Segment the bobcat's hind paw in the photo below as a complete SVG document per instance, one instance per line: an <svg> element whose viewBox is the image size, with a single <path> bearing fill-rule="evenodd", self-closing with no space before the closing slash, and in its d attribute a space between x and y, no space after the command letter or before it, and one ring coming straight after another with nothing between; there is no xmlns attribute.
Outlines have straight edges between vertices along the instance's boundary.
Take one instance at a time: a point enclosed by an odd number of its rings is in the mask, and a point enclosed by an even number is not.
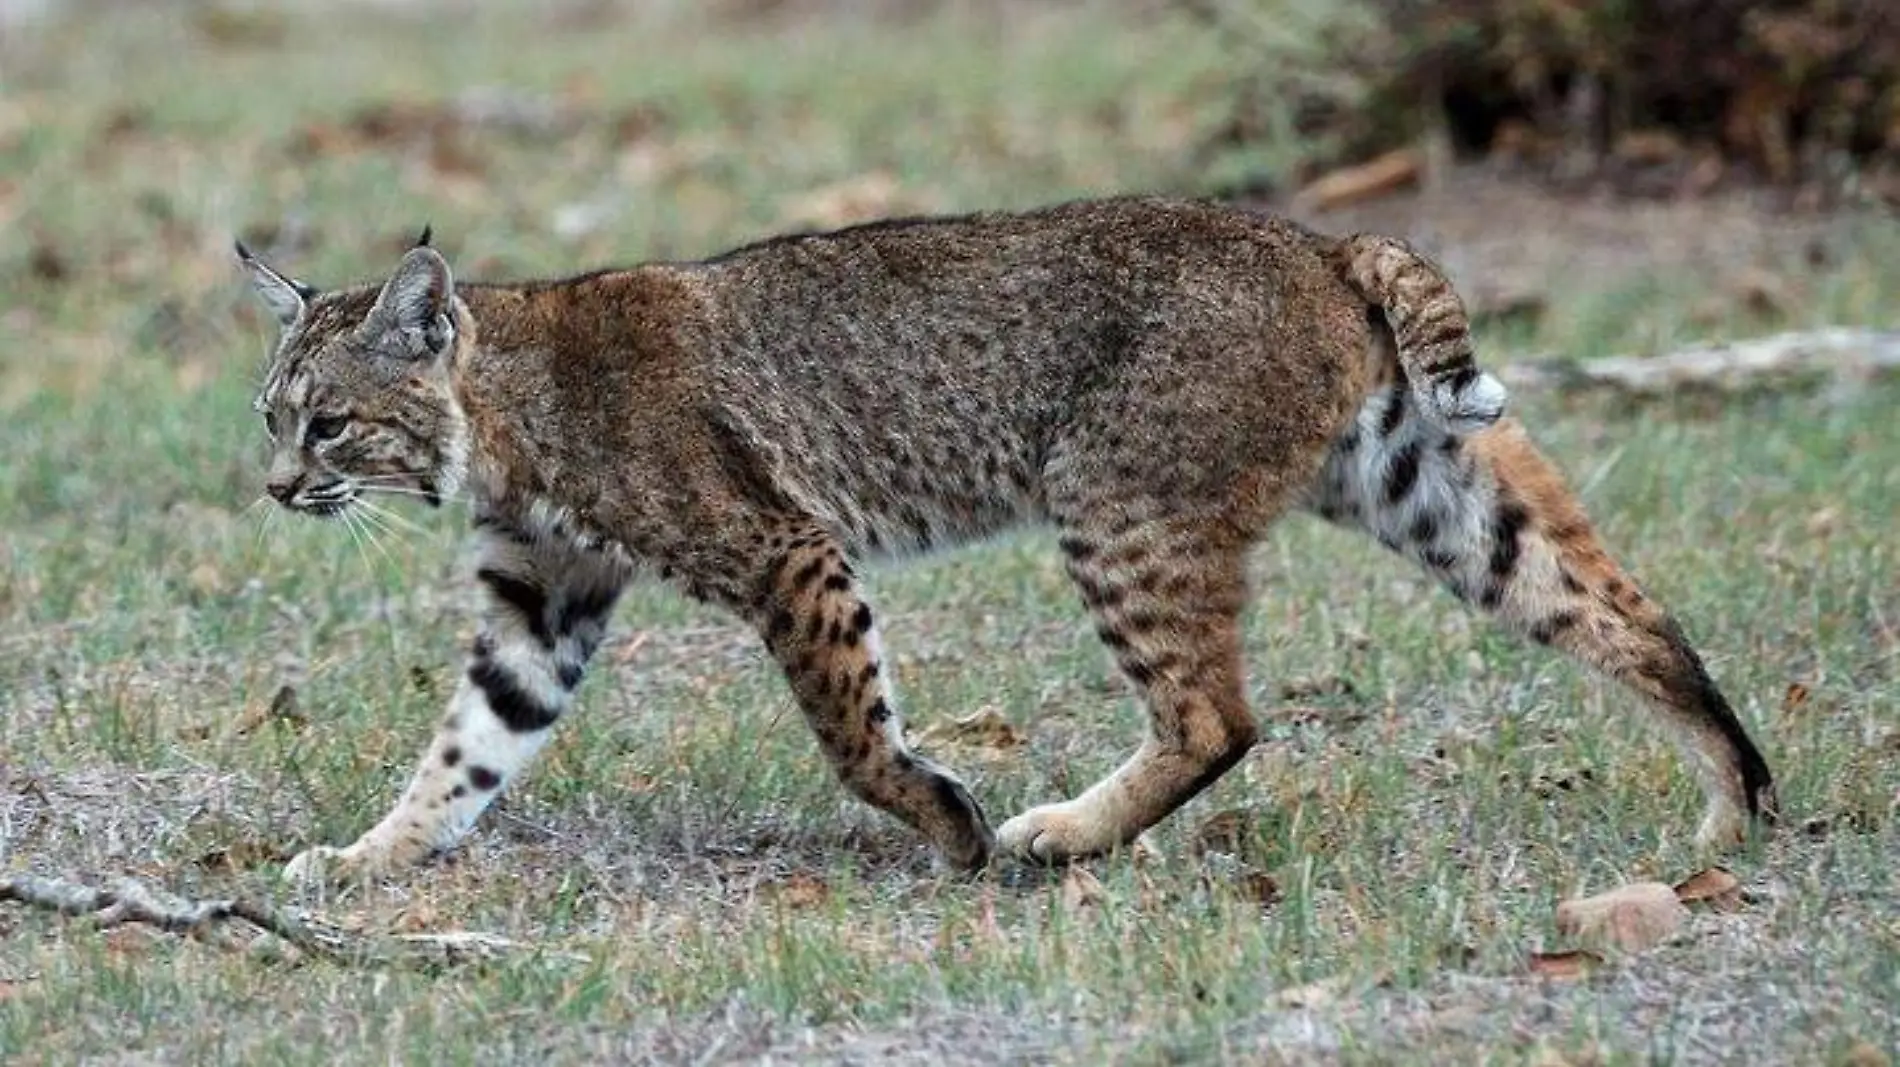
<svg viewBox="0 0 1900 1067"><path fill-rule="evenodd" d="M1091 813L1073 801L1035 807L1006 821L997 832L998 850L1020 860L1035 864L1054 865L1109 852L1120 838L1106 832L1089 817Z"/></svg>

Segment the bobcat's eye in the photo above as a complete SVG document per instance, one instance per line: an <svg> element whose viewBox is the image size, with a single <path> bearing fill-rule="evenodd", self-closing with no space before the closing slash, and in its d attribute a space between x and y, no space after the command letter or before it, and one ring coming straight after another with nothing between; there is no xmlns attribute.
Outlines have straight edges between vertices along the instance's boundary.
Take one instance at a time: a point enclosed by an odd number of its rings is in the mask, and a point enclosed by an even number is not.
<svg viewBox="0 0 1900 1067"><path fill-rule="evenodd" d="M347 417L336 415L316 416L309 421L306 432L307 441L313 444L334 439L342 433L348 422Z"/></svg>
<svg viewBox="0 0 1900 1067"><path fill-rule="evenodd" d="M272 440L276 440L278 436L279 426L277 417L274 411L265 411L263 415L267 433Z"/></svg>

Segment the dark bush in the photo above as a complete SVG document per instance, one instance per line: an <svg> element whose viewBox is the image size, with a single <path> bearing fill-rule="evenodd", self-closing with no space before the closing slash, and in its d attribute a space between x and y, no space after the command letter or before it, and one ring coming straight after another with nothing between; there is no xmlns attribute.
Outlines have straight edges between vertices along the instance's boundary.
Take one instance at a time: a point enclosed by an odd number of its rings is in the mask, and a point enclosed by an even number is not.
<svg viewBox="0 0 1900 1067"><path fill-rule="evenodd" d="M1296 0L1196 0L1185 8L1224 37L1237 61L1231 111L1216 141L1229 146L1272 135L1291 104L1291 130L1309 141L1316 165L1357 159L1439 132L1464 157L1502 153L1563 172L1597 171L1635 155L1650 163L1712 155L1776 182L1839 178L1900 160L1900 2L1885 0L1349 0L1336 4ZM1293 42L1287 28L1305 25L1308 36Z"/></svg>

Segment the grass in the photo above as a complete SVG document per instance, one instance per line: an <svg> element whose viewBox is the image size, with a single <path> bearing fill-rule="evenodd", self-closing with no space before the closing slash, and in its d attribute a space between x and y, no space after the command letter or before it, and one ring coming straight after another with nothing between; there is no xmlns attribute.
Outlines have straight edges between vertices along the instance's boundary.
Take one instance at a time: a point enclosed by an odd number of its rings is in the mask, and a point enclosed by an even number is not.
<svg viewBox="0 0 1900 1067"><path fill-rule="evenodd" d="M1528 396L1521 407L1627 562L1680 616L1780 772L1788 830L1731 860L1748 902L1583 983L1546 983L1525 974L1526 952L1556 943L1552 903L1628 880L1689 875L1698 795L1671 754L1640 729L1625 697L1496 632L1374 546L1292 519L1259 551L1248 647L1266 740L1216 788L1155 832L1152 855L1092 863L1101 897L1079 906L1061 877L1016 871L973 882L939 875L918 840L845 796L822 766L783 686L741 627L655 589L632 595L576 714L532 772L449 861L321 901L325 912L373 930L484 929L548 949L501 963L432 970L275 963L128 928L101 934L43 914L0 909L0 1060L545 1061L895 1058L900 1061L1840 1062L1900 1043L1899 604L1893 519L1900 511L1899 388L1893 384L1643 408ZM269 335L226 254L235 233L319 283L383 271L423 219L467 275L556 273L610 260L702 254L774 229L859 213L1030 204L1093 191L1202 187L1191 161L1221 55L1185 29L1116 6L1012 7L1007 31L968 12L862 19L802 11L748 24L663 5L432 16L397 7L113 9L12 34L0 58L0 452L0 870L139 875L186 893L274 892L279 862L304 844L348 841L391 801L438 713L472 623L456 513L369 545L256 508L263 437L247 402ZM871 575L913 732L990 706L1027 738L1021 748L939 739L930 749L965 772L994 818L1079 790L1121 759L1142 728L1084 623L1046 537L1031 534ZM1743 320L1703 324L1693 277L1586 278L1512 347L1589 355L1745 328ZM1810 286L1813 320L1888 325L1900 236L1863 221ZM499 129L417 114L366 124L366 108L453 100L467 86L503 86L563 112L551 125ZM283 685L295 687L304 724L259 715Z"/></svg>

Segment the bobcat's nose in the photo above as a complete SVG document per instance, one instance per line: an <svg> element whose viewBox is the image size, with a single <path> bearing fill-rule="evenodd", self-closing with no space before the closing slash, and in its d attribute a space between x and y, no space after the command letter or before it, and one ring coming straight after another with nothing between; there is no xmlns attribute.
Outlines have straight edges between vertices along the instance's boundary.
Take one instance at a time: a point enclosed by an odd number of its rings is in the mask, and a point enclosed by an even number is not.
<svg viewBox="0 0 1900 1067"><path fill-rule="evenodd" d="M281 504L288 505L301 487L303 476L301 472L273 475L267 479L265 487L267 492Z"/></svg>

